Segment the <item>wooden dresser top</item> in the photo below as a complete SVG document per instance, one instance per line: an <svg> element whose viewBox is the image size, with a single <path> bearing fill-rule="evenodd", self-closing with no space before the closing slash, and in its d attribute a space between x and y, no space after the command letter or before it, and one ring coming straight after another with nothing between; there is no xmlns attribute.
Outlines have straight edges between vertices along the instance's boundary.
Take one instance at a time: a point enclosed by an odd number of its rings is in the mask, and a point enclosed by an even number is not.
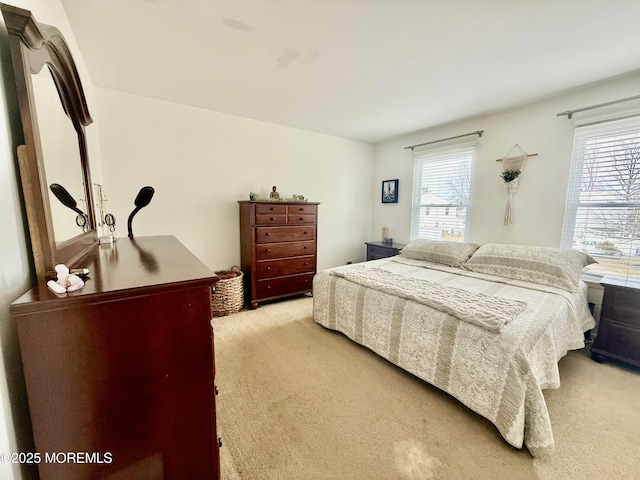
<svg viewBox="0 0 640 480"><path fill-rule="evenodd" d="M295 201L273 200L238 200L238 203L241 204L245 203L248 204L272 204L279 205L277 204L292 205L300 204L305 205L319 205L321 202L299 201Z"/></svg>
<svg viewBox="0 0 640 480"><path fill-rule="evenodd" d="M173 236L152 236L148 237L122 238L111 245L100 245L94 248L75 268L88 268L90 272L84 286L80 290L59 296L53 292L44 284L40 284L16 300L11 306L11 313L15 315L23 314L34 310L67 308L82 303L90 303L116 299L120 296L130 296L136 293L142 295L150 290L178 288L179 286L212 285L218 280L217 276Z"/></svg>

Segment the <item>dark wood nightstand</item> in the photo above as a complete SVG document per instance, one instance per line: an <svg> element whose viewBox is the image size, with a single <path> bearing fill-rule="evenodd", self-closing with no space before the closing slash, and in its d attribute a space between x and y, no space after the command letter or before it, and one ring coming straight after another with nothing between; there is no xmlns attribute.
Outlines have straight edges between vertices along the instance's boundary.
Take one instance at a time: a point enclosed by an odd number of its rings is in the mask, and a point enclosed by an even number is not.
<svg viewBox="0 0 640 480"><path fill-rule="evenodd" d="M623 361L640 367L640 281L619 276L607 275L600 282L604 288L604 293L601 314L596 337L591 349L591 354L593 359L600 362L607 358Z"/></svg>
<svg viewBox="0 0 640 480"><path fill-rule="evenodd" d="M398 255L401 249L407 245L405 244L397 243L387 244L383 242L366 242L367 250L366 261L394 256Z"/></svg>

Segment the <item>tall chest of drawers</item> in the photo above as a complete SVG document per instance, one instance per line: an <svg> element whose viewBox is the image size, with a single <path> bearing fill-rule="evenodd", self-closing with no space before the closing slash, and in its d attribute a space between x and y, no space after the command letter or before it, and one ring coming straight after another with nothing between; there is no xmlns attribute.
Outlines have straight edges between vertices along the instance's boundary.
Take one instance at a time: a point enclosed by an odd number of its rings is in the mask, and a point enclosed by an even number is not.
<svg viewBox="0 0 640 480"><path fill-rule="evenodd" d="M239 201L240 213L241 264L246 284L245 292L247 301L252 308L256 308L260 302L311 292L316 266L318 202L244 201Z"/></svg>

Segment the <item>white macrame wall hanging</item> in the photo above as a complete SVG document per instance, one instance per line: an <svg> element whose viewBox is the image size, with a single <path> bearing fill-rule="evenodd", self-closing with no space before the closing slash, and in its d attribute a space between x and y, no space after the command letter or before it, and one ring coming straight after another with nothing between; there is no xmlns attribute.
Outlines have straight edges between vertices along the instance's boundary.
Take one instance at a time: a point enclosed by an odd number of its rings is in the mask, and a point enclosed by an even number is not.
<svg viewBox="0 0 640 480"><path fill-rule="evenodd" d="M504 181L504 187L507 194L507 202L504 217L504 225L515 225L513 197L517 190L518 186L519 178L523 171L528 157L536 156L538 154L528 154L516 143L503 158L496 160L502 162L503 169L501 175Z"/></svg>

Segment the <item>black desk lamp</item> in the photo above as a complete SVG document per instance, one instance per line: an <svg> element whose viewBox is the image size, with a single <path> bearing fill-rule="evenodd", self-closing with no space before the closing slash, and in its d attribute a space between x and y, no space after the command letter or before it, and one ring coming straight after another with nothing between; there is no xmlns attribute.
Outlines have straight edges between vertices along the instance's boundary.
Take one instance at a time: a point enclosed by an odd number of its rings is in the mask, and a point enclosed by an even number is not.
<svg viewBox="0 0 640 480"><path fill-rule="evenodd" d="M138 211L143 208L147 206L150 202L155 192L154 187L146 186L142 187L135 199L134 202L136 208L132 211L128 219L128 237L133 238L132 226L132 222L133 218Z"/></svg>

